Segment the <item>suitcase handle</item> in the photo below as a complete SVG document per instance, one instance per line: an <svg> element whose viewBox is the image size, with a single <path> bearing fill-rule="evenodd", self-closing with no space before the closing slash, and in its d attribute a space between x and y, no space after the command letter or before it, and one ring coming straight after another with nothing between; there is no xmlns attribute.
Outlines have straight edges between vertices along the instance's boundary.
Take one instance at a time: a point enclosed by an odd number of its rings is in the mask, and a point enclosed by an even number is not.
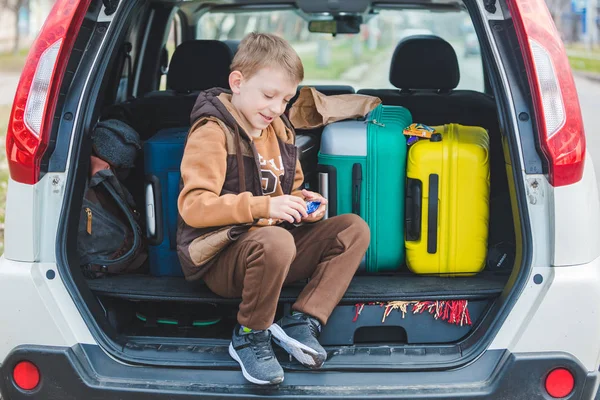
<svg viewBox="0 0 600 400"><path fill-rule="evenodd" d="M421 236L422 197L422 182L417 179L407 178L407 191L405 207L405 235L407 241L418 241Z"/></svg>
<svg viewBox="0 0 600 400"><path fill-rule="evenodd" d="M361 197L362 175L362 166L358 163L354 163L352 170L352 213L360 215L361 203Z"/></svg>
<svg viewBox="0 0 600 400"><path fill-rule="evenodd" d="M319 191L328 201L326 213L327 217L329 218L337 215L337 171L335 167L330 165L318 164L317 167L317 171L319 175Z"/></svg>
<svg viewBox="0 0 600 400"><path fill-rule="evenodd" d="M405 208L405 233L406 241L418 241L421 237L421 221L423 202L422 182L420 180L407 178L407 192ZM439 174L431 174L429 177L429 195L427 207L427 252L434 255L437 251L437 235L438 213Z"/></svg>
<svg viewBox="0 0 600 400"><path fill-rule="evenodd" d="M151 245L158 245L163 242L164 231L164 227L162 209L162 196L160 180L154 175L147 175L146 180L146 200L145 198L146 208L147 236L148 242Z"/></svg>
<svg viewBox="0 0 600 400"><path fill-rule="evenodd" d="M428 225L427 250L429 254L435 254L437 251L437 235L438 213L438 203L439 181L439 174L430 174L429 179L429 187L428 210Z"/></svg>

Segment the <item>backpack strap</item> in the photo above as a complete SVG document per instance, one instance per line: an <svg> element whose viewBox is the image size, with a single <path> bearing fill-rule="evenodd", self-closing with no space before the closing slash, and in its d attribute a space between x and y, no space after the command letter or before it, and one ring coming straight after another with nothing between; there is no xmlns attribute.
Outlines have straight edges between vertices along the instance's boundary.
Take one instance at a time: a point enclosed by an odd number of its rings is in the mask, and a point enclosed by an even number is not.
<svg viewBox="0 0 600 400"><path fill-rule="evenodd" d="M99 175L105 177L99 183L104 187L127 218L133 234L133 243L130 249L126 253L121 256L111 260L105 259L90 259L89 264L112 265L128 261L135 256L142 243L141 234L139 227L129 205L129 201L125 200L118 192L113 185L110 178L114 176L111 170L103 170L98 172L94 178ZM123 193L126 195L129 193Z"/></svg>

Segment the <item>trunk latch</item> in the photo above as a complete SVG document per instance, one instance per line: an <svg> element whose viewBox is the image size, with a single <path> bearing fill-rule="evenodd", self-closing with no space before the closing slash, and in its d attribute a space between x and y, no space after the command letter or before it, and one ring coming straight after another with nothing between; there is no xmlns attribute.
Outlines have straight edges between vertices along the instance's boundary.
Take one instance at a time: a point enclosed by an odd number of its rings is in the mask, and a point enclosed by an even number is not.
<svg viewBox="0 0 600 400"><path fill-rule="evenodd" d="M103 0L103 3L105 7L105 14L108 16L114 13L117 9L120 0Z"/></svg>

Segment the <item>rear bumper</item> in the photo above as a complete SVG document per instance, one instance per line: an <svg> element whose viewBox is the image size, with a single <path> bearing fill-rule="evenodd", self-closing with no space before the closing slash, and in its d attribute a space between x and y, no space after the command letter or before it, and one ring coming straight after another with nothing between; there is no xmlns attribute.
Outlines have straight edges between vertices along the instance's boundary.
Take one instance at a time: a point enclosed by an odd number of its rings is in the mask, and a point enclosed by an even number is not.
<svg viewBox="0 0 600 400"><path fill-rule="evenodd" d="M461 398L478 399L549 399L543 389L545 375L555 367L566 367L575 375L576 388L568 400L593 398L598 384L598 372L589 374L574 358L559 353L535 354L511 354L507 351L493 350L487 351L476 361L463 368L447 371L407 372L380 372L374 373L333 371L311 372L287 371L284 383L275 388L261 387L246 383L239 370L202 370L132 366L120 363L111 358L96 345L78 345L71 348L28 346L19 347L9 355L0 368L2 393L4 400L28 399L33 398L136 399L243 398L262 396L273 398L349 398L452 399ZM14 365L21 360L30 360L39 367L42 378L40 384L32 392L26 393L15 387L11 375Z"/></svg>

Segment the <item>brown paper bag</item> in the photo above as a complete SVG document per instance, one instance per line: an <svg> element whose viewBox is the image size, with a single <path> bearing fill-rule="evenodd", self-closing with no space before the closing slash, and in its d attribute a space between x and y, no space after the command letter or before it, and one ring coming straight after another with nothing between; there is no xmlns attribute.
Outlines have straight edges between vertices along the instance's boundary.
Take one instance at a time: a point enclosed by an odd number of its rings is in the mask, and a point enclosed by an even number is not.
<svg viewBox="0 0 600 400"><path fill-rule="evenodd" d="M302 87L298 98L291 108L289 117L292 124L296 129L306 129L319 127L337 121L348 119L363 117L380 104L381 100L376 97L357 94L347 94L327 96L319 92L314 87Z"/></svg>

